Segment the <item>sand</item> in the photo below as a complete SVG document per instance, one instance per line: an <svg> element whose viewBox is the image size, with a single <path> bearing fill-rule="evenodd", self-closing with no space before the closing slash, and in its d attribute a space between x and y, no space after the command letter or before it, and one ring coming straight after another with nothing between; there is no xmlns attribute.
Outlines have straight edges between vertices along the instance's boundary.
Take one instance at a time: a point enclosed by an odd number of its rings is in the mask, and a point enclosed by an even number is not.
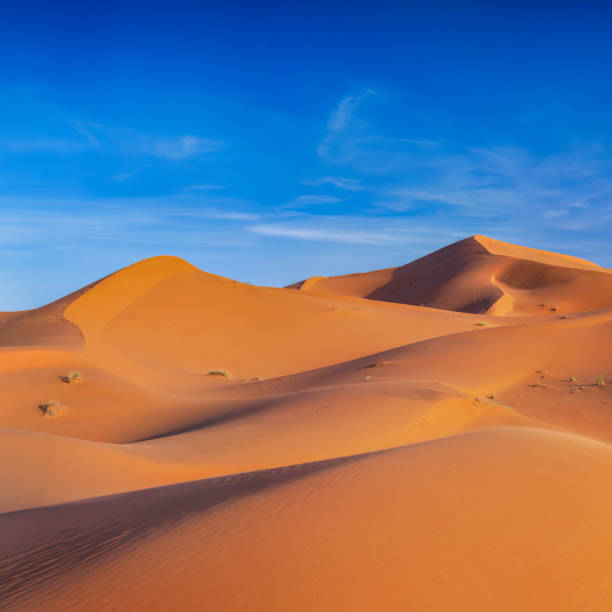
<svg viewBox="0 0 612 612"><path fill-rule="evenodd" d="M509 244L482 236L476 235L446 247L401 267L336 277L314 277L290 286L308 293L325 293L365 297L380 300L439 308L471 313L484 313L508 316L549 314L549 316L607 308L612 305L612 272L588 261L573 257Z"/></svg>
<svg viewBox="0 0 612 612"><path fill-rule="evenodd" d="M612 493L608 485L612 471L612 271L583 260L473 236L399 268L332 278L314 277L285 289L251 286L206 273L173 256L139 261L39 310L0 314L0 610L610 610L612 598L610 567ZM58 414L49 417L38 406L57 400ZM82 373L81 382L65 382L70 370Z"/></svg>

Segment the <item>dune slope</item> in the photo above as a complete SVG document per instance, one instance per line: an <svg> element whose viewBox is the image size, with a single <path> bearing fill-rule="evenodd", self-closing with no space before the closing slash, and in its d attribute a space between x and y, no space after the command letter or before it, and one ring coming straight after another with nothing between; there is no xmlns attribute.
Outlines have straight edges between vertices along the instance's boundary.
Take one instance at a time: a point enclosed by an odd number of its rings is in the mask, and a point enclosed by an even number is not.
<svg viewBox="0 0 612 612"><path fill-rule="evenodd" d="M3 604L11 609L113 609L131 609L332 610L413 609L426 610L607 610L612 591L607 560L612 537L609 519L612 499L607 483L612 465L610 447L561 434L515 429L505 429L457 437L380 453L168 487L64 506L5 515L4 523L11 533L29 533L27 540L10 538L0 565Z"/></svg>
<svg viewBox="0 0 612 612"><path fill-rule="evenodd" d="M609 567L612 454L612 274L590 262L474 236L399 268L334 278L312 278L290 289L256 287L206 273L179 258L162 256L135 263L51 304L28 312L0 314L0 609L5 610L470 610L605 611L612 597ZM82 375L70 383L69 371Z"/></svg>
<svg viewBox="0 0 612 612"><path fill-rule="evenodd" d="M579 312L612 307L612 272L588 261L573 257L509 244L482 236L476 235L443 248L420 259L400 267L335 277L314 277L290 286L301 291L356 296L373 299L474 313L486 313L501 315L528 315Z"/></svg>

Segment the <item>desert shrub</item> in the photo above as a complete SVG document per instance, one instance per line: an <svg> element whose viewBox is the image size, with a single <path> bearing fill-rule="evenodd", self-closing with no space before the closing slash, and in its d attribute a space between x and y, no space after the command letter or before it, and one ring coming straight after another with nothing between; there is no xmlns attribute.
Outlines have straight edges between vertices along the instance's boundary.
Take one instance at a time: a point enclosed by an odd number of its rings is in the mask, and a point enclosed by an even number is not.
<svg viewBox="0 0 612 612"><path fill-rule="evenodd" d="M208 375L211 376L219 376L228 377L229 379L230 375L227 370L220 368L216 368L218 369L212 369L208 371Z"/></svg>
<svg viewBox="0 0 612 612"><path fill-rule="evenodd" d="M571 383L575 383L577 380L577 378L573 376L572 375L569 379L570 384Z"/></svg>
<svg viewBox="0 0 612 612"><path fill-rule="evenodd" d="M82 382L82 376L80 371L70 371L66 377L65 376L65 381L70 384L74 383L78 383Z"/></svg>
<svg viewBox="0 0 612 612"><path fill-rule="evenodd" d="M599 386L605 386L605 382L604 377L600 375L600 376L597 377L596 381L596 385Z"/></svg>
<svg viewBox="0 0 612 612"><path fill-rule="evenodd" d="M44 416L48 416L51 417L55 416L59 413L62 408L61 403L57 400L48 400L47 402L41 403L38 407Z"/></svg>

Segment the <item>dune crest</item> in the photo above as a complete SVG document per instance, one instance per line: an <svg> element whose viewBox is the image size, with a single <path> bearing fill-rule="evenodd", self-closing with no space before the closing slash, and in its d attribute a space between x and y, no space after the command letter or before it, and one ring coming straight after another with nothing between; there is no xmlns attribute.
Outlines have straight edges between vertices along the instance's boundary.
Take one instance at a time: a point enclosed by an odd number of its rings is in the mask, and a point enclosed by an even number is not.
<svg viewBox="0 0 612 612"><path fill-rule="evenodd" d="M309 292L344 295L472 313L486 313L501 316L523 316L561 314L611 307L612 303L612 272L591 262L575 257L514 245L480 235L476 235L443 248L431 254L400 267L335 277L313 277L289 287Z"/></svg>
<svg viewBox="0 0 612 612"><path fill-rule="evenodd" d="M194 266L177 257L169 256L159 256L140 261L120 270L97 282L89 289L76 297L64 310L64 317L74 323L87 335L100 334L106 325L148 291L165 280L175 275L198 270Z"/></svg>
<svg viewBox="0 0 612 612"><path fill-rule="evenodd" d="M0 316L0 514L0 609L5 610L334 610L542 610L575 612L608 610L612 593L608 576L612 502L608 485L612 468L612 273L582 259L511 245L476 234L401 267L331 278L313 277L288 289L254 286L204 272L180 258L161 255L132 264L44 307ZM53 417L43 415L40 405L62 406ZM71 372L81 382L69 385Z"/></svg>

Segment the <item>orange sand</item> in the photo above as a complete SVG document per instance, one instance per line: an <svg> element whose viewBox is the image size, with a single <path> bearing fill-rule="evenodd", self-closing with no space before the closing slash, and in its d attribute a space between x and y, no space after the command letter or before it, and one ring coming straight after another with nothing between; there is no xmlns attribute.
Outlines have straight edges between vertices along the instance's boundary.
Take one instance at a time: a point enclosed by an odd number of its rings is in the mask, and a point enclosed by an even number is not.
<svg viewBox="0 0 612 612"><path fill-rule="evenodd" d="M474 313L485 313L499 315L557 315L612 307L612 271L582 259L513 245L477 235L449 246L401 267L336 277L314 277L291 286L303 291L364 297L373 299Z"/></svg>
<svg viewBox="0 0 612 612"><path fill-rule="evenodd" d="M54 303L32 311L0 314L0 571L0 610L496 610L605 611L612 607L609 551L612 545L612 494L608 485L612 472L612 272L585 261L474 236L399 268L333 278L314 277L287 289L257 287L210 275L175 257L158 257L136 263ZM62 405L58 416L44 416L38 405L55 398ZM73 369L82 372L83 382L69 384L62 379ZM211 369L228 369L229 377L207 375Z"/></svg>

